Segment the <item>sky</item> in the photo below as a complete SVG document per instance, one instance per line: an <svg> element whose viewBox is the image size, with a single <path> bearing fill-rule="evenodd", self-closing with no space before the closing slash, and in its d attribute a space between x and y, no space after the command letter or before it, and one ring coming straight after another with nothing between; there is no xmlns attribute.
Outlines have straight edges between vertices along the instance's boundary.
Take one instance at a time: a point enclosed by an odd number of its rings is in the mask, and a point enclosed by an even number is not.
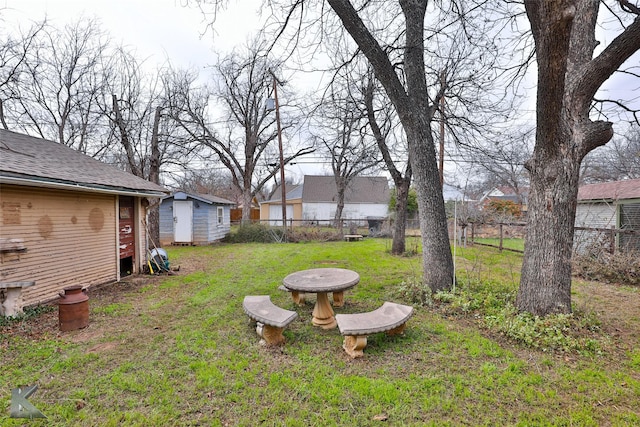
<svg viewBox="0 0 640 427"><path fill-rule="evenodd" d="M59 27L82 18L99 18L103 29L107 30L116 42L133 48L151 63L162 64L169 57L173 63L187 66L191 65L202 66L213 62L213 49L220 51L230 51L237 43L243 43L251 32L259 27L259 18L253 11L258 10L259 0L230 0L228 8L220 13L215 24L215 33L207 29L207 20L196 6L183 6L187 1L173 0L0 0L0 7L4 7L3 13L6 25L19 25L26 28L34 21L40 21L46 17L52 24Z"/></svg>
<svg viewBox="0 0 640 427"><path fill-rule="evenodd" d="M207 73L203 69L216 62L216 53L224 54L245 43L260 27L259 9L262 0L229 0L226 8L218 12L213 30L206 25L211 21L196 6L185 6L186 0L0 0L0 6L5 25L15 28L19 26L25 30L34 22L46 18L53 25L60 28L81 18L98 18L102 29L108 32L115 43L133 49L150 69L155 69L169 59L174 66L185 68L195 67L201 70L201 75ZM298 178L305 174L325 174L325 168L314 164L300 162L286 167L287 171Z"/></svg>
<svg viewBox="0 0 640 427"><path fill-rule="evenodd" d="M263 0L228 0L226 8L218 13L213 30L206 28L211 20L196 7L187 5L188 0L0 0L4 25L11 27L19 26L26 30L32 22L47 18L53 25L61 27L82 17L99 19L102 28L108 32L115 42L133 49L140 58L145 58L147 65L153 69L169 60L176 66L187 68L192 66L201 69L215 62L215 52L223 53L231 51L234 46L245 43L260 26L259 9ZM610 81L604 85L607 95L615 99L632 97L636 106L640 107L640 90L635 82L620 79ZM301 164L287 166L287 170L297 175L306 173L319 174L324 172L321 167ZM640 66L640 54L637 53L625 66ZM530 104L533 111L535 93L532 93ZM606 35L602 35L606 45Z"/></svg>

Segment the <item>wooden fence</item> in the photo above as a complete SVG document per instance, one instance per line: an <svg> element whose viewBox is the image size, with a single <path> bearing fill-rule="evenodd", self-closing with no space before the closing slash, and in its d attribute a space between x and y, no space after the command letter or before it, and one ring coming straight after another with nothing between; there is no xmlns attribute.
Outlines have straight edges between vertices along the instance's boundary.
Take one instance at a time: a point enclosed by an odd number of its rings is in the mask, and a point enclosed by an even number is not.
<svg viewBox="0 0 640 427"><path fill-rule="evenodd" d="M574 240L574 250L580 252L588 250L602 250L613 254L617 251L640 251L640 230L609 228L575 227ZM514 223L499 222L497 223L472 223L459 227L461 231L458 236L460 243L468 243L498 248L500 251L505 250L523 254L522 250L505 247L503 242L507 238L519 238L526 239L525 223ZM498 245L478 241L479 238L498 238Z"/></svg>

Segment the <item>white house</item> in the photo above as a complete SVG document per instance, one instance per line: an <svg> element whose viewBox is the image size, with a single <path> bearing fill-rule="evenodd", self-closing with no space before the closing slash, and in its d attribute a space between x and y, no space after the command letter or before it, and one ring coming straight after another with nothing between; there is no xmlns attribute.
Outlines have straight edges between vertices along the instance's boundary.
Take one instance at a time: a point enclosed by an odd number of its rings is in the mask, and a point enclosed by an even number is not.
<svg viewBox="0 0 640 427"><path fill-rule="evenodd" d="M328 224L333 221L337 208L337 189L334 176L325 176L305 175L303 184L287 188L286 200L287 218L294 226L313 224ZM388 214L388 206L390 199L390 191L387 178L379 177L360 176L352 179L346 189L342 217L345 221L354 220L363 225L368 218L385 218ZM260 206L260 219L272 225L282 225L282 209L281 192L277 190L273 197L269 200L262 202Z"/></svg>
<svg viewBox="0 0 640 427"><path fill-rule="evenodd" d="M575 248L579 251L583 250L591 244L598 243L602 244L604 240L610 240L611 230L628 230L633 232L612 233L617 236L614 242L615 247L622 249L631 249L640 250L640 179L635 179L595 184L585 185L579 188L575 224L577 228L575 234ZM580 228L590 228L594 230L584 230Z"/></svg>

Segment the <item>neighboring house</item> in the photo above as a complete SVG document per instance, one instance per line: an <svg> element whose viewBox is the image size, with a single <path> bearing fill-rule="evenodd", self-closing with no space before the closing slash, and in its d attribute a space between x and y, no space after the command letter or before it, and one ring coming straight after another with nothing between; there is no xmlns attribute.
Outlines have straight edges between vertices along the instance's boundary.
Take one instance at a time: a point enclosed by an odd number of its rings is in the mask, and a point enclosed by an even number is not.
<svg viewBox="0 0 640 427"><path fill-rule="evenodd" d="M334 176L323 176L305 175L302 185L286 187L287 220L291 220L292 225L329 224L333 221L337 207L337 191ZM354 220L363 225L367 218L385 218L388 214L388 206L390 198L390 193L387 178L383 177L374 177L362 176L352 179L346 190L342 217L344 221ZM261 203L261 221L267 221L272 225L282 225L282 212L281 191L276 191L271 199Z"/></svg>
<svg viewBox="0 0 640 427"><path fill-rule="evenodd" d="M230 231L230 209L236 203L215 196L202 194L190 194L180 191L162 200L160 207L160 245L181 244L206 245L224 238Z"/></svg>
<svg viewBox="0 0 640 427"><path fill-rule="evenodd" d="M509 201L519 206L523 214L527 213L528 194L529 188L527 187L520 188L518 192L514 191L511 187L505 186L499 186L501 187L496 187L486 193L480 198L479 203L481 207L486 207L492 200L501 201Z"/></svg>
<svg viewBox="0 0 640 427"><path fill-rule="evenodd" d="M6 286L10 283L34 281L35 285L23 289L22 296L24 306L54 300L64 288L73 285L87 286L117 281L123 276L141 271L146 261L147 249L146 217L150 198L162 198L167 192L164 188L87 156L62 144L0 129L0 282Z"/></svg>
<svg viewBox="0 0 640 427"><path fill-rule="evenodd" d="M465 201L465 197L463 191L458 188L458 187L444 183L443 186L443 197L445 202L450 201Z"/></svg>
<svg viewBox="0 0 640 427"><path fill-rule="evenodd" d="M608 244L609 236L603 229L610 229L635 230L635 233L617 233L614 243L616 248L625 249L631 248L640 251L640 179L636 179L596 184L584 185L579 188L575 225L577 227L601 229L601 231L575 230L575 250L581 251L593 244Z"/></svg>

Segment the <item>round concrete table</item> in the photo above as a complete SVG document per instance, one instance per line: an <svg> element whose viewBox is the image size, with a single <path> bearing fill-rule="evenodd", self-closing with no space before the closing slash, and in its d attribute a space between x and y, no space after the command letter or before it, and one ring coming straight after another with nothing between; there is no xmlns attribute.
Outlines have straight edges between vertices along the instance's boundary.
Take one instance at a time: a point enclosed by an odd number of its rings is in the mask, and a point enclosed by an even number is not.
<svg viewBox="0 0 640 427"><path fill-rule="evenodd" d="M360 280L358 273L350 270L338 268L318 268L300 271L293 273L285 277L282 284L291 291L295 302L299 293L316 293L317 297L313 312L313 318L312 323L325 329L330 329L337 326L332 308L327 295L328 292L333 292L334 296L334 304L337 302L339 306L343 304L343 292L355 286Z"/></svg>

